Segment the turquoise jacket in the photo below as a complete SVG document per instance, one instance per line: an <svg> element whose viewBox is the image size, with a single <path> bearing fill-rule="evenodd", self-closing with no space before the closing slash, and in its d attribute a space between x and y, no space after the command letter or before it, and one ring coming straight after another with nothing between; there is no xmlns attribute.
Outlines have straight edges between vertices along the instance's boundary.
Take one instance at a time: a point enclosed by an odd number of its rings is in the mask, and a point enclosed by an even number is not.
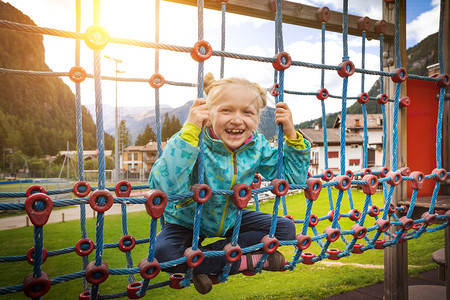
<svg viewBox="0 0 450 300"><path fill-rule="evenodd" d="M228 149L221 140L211 138L206 129L204 137L204 182L213 189L230 189L237 183L244 183L248 185L252 183L255 173L259 172L263 177L270 180L277 177L277 147L271 147L264 136L255 132L251 141L243 145L233 152ZM169 140L161 156L154 165L150 173L149 182L150 188L162 190L169 196L188 192L194 184L198 182L198 160L199 148L192 145L181 138L181 130ZM223 236L230 229L234 227L237 209L230 196L222 195L214 195L203 205L201 218L200 235L207 237ZM290 183L305 184L310 160L310 143L305 139L306 148L301 150L284 144L284 160L283 177ZM164 213L165 220L169 223L177 224L187 228L193 229L194 216L196 211L196 202L191 199L174 201L168 203Z"/></svg>

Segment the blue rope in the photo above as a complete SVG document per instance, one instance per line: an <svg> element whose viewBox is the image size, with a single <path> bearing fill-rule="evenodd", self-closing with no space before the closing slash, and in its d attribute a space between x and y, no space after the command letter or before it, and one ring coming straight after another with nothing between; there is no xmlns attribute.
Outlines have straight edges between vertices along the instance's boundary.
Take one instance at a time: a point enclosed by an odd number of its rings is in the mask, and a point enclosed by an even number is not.
<svg viewBox="0 0 450 300"><path fill-rule="evenodd" d="M94 50L94 75L95 95L96 117L97 138L98 160L98 185L99 189L105 189L105 164L104 141L103 118L102 93L101 84L101 67L100 50ZM103 235L104 213L97 213L96 234L96 242L95 265L100 266L102 261L103 249ZM100 0L94 0L93 4L94 6L94 24L98 25L100 22ZM92 285L91 292L91 299L96 300L98 289L98 285ZM98 201L100 206L104 205L105 201L104 197L99 197Z"/></svg>
<svg viewBox="0 0 450 300"><path fill-rule="evenodd" d="M254 199L255 211L260 211L259 204L259 199L258 194L254 194L256 195L253 195Z"/></svg>
<svg viewBox="0 0 450 300"><path fill-rule="evenodd" d="M41 270L43 254L43 227L41 226L34 226L34 256L33 273L33 277L41 277Z"/></svg>
<svg viewBox="0 0 450 300"><path fill-rule="evenodd" d="M221 2L222 21L221 34L221 51L225 51L225 46L226 38L225 32L226 28L225 24L226 18L226 3L228 2ZM225 77L224 76L224 57L221 57L220 77L221 78Z"/></svg>
<svg viewBox="0 0 450 300"><path fill-rule="evenodd" d="M442 122L444 106L445 93L445 89L443 86L441 89L440 87L439 100L438 117L436 131L436 164L437 168L442 168L442 158L441 154L442 142Z"/></svg>
<svg viewBox="0 0 450 300"><path fill-rule="evenodd" d="M76 94L75 92L76 116L77 146L78 158L78 173L79 181L84 181L84 158L82 121L81 91L80 87L80 83L75 83ZM85 204L80 204L80 216L81 238L87 238L86 227L86 213ZM76 31L80 33L81 23L81 0L76 0ZM80 66L80 40L76 39L75 42L75 66ZM82 261L83 271L89 262L89 261L87 256L82 256ZM88 290L89 286L84 277L83 279L83 284L84 290Z"/></svg>
<svg viewBox="0 0 450 300"><path fill-rule="evenodd" d="M236 214L236 219L232 234L231 245L235 247L238 243L239 231L240 231L242 216L242 209L239 209ZM232 264L231 262L227 262L223 269L222 273L218 278L220 282L222 282L226 281L228 276L231 269Z"/></svg>
<svg viewBox="0 0 450 300"><path fill-rule="evenodd" d="M155 88L155 114L156 126L157 146L158 158L161 156L162 152L161 129L160 103L159 88ZM160 4L160 0L155 0L155 42L159 42L159 32L160 34L159 26ZM159 49L155 48L155 73L159 73Z"/></svg>
<svg viewBox="0 0 450 300"><path fill-rule="evenodd" d="M364 30L362 33L362 61L361 68L364 69L365 69L365 47L366 33ZM365 92L364 91L365 77L365 73L361 74L361 93Z"/></svg>
<svg viewBox="0 0 450 300"><path fill-rule="evenodd" d="M348 77L344 77L343 80L342 105L342 112L340 136L341 141L340 150L340 170L342 176L345 172L346 166L345 161L346 129L346 107L347 95ZM348 54L348 0L344 0L343 3L343 61L347 61L349 59Z"/></svg>
<svg viewBox="0 0 450 300"><path fill-rule="evenodd" d="M326 27L326 23L324 22L322 22L321 27L321 40L322 44L321 53L322 54L321 59L321 63L324 64L325 64L325 36L326 30L325 32ZM324 83L325 69L321 69L321 89L324 88Z"/></svg>
<svg viewBox="0 0 450 300"><path fill-rule="evenodd" d="M438 58L440 70L440 73L443 74L445 73L445 69L443 53L444 25L445 5L445 1L441 0L440 3L440 14L439 23L438 44Z"/></svg>
<svg viewBox="0 0 450 300"><path fill-rule="evenodd" d="M282 196L282 200L281 198L282 202L283 213L284 217L286 215L288 215L287 205L286 200L286 196Z"/></svg>
<svg viewBox="0 0 450 300"><path fill-rule="evenodd" d="M343 61L345 61L349 60L348 51L348 0L343 0Z"/></svg>
<svg viewBox="0 0 450 300"><path fill-rule="evenodd" d="M364 104L361 104L363 115L364 133L363 154L363 164L364 168L367 168L368 164L368 132L367 117L366 104L362 103Z"/></svg>
<svg viewBox="0 0 450 300"><path fill-rule="evenodd" d="M282 124L280 123L277 128L277 137L278 155L278 159L277 178L282 178L283 174L283 166L284 168L283 159L284 155L283 148L284 141L283 128ZM282 52L284 51L283 45L282 24L282 12L281 1L277 0L276 3L277 12L276 13L277 16L275 24L276 26L276 39L278 46L279 51ZM273 208L272 219L269 234L272 238L275 234L277 224L278 208L280 200L280 196L276 196L275 201ZM284 70L278 71L279 79L279 95L276 103L283 102L284 96ZM264 254L260 261L261 267L265 259Z"/></svg>
<svg viewBox="0 0 450 300"><path fill-rule="evenodd" d="M396 68L400 68L401 66L401 61L400 42L400 2L399 0L395 0L395 42Z"/></svg>
<svg viewBox="0 0 450 300"><path fill-rule="evenodd" d="M367 115L366 106L364 103L362 105L361 103L363 115L364 131L364 139L363 152L364 150L363 157L363 164L364 168L367 168L368 164L367 160L368 144L367 120ZM362 69L365 69L365 47L366 33L364 30L362 33ZM364 92L365 74L361 74L361 93L365 93Z"/></svg>
<svg viewBox="0 0 450 300"><path fill-rule="evenodd" d="M325 168L327 171L328 167L328 150L327 131L326 118L325 101L323 100L321 101L322 119L323 140L324 144L324 156ZM321 30L322 34L322 64L326 63L325 62L325 29L326 23L322 22ZM327 186L327 192L330 208L331 211L333 208L333 202L331 188ZM321 72L321 88L324 88L324 69L322 69Z"/></svg>
<svg viewBox="0 0 450 300"><path fill-rule="evenodd" d="M380 62L380 71L383 71L383 48L384 38L383 34L380 34L380 50L379 54ZM383 79L384 77L381 73L380 76L380 94L384 93L384 81Z"/></svg>
<svg viewBox="0 0 450 300"><path fill-rule="evenodd" d="M392 168L393 170L397 170L397 164L398 134L398 121L399 101L401 89L401 83L396 83L395 96L394 108L393 121L393 139L392 154L393 158L392 163Z"/></svg>
<svg viewBox="0 0 450 300"><path fill-rule="evenodd" d="M124 236L127 235L128 235L127 218L127 212L126 205L127 204L123 203L121 205L121 213L122 219L121 217L122 225L122 231ZM125 253L126 257L127 265L127 268L132 268L133 266L133 262L130 250ZM136 281L133 275L131 273L129 276L129 282L132 283Z"/></svg>

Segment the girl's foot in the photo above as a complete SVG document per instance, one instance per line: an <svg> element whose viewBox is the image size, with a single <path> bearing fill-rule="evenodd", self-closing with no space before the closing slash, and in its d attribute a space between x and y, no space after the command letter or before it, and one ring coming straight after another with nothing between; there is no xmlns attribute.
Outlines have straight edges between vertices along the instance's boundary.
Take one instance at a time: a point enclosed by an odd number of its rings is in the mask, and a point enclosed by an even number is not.
<svg viewBox="0 0 450 300"><path fill-rule="evenodd" d="M269 254L263 266L263 270L272 271L283 271L286 263L284 256L278 251ZM263 251L256 251L258 252L248 253L241 257L241 265L238 271L248 271L253 272L264 253Z"/></svg>
<svg viewBox="0 0 450 300"><path fill-rule="evenodd" d="M206 274L196 274L198 275L194 275L192 280L195 288L201 294L205 294L209 293L212 289L212 282L208 275Z"/></svg>

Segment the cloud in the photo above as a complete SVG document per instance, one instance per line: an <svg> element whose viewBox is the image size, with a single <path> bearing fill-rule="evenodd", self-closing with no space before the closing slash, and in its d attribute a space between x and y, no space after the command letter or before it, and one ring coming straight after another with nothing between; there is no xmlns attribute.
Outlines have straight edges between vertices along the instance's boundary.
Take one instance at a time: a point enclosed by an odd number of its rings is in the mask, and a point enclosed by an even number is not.
<svg viewBox="0 0 450 300"><path fill-rule="evenodd" d="M407 35L408 45L412 46L416 44L431 34L436 33L439 29L439 15L440 7L438 1L432 1L433 8L432 9L421 14L414 20L407 24Z"/></svg>

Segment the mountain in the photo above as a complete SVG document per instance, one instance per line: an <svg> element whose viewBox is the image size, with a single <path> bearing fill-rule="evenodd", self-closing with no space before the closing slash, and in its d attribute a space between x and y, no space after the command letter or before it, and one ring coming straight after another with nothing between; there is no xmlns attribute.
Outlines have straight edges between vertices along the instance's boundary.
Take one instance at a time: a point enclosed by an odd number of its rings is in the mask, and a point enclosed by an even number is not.
<svg viewBox="0 0 450 300"><path fill-rule="evenodd" d="M156 121L154 107L123 107L122 119L126 121L126 125L132 136L132 142L136 139L139 134L143 133L147 124L148 124L156 134ZM262 133L268 139L276 135L276 126L274 120L274 113L275 109L267 106L261 113L261 117L258 131ZM192 106L193 100L192 100L179 107L173 108L167 105L162 105L160 109L161 121L161 126L162 126L166 112L171 119L174 115L183 123L186 121L189 113L189 108ZM115 124L114 113L115 109L111 106L106 105L104 108L104 122L105 130L109 133L114 135L115 129ZM95 111L95 105L88 105L87 107L92 115Z"/></svg>
<svg viewBox="0 0 450 300"><path fill-rule="evenodd" d="M58 77L14 76L1 74L0 79L0 146L21 151L30 156L42 156L46 154L54 155L61 150L66 149L66 141L68 141L72 150L76 148L75 96L67 85ZM0 67L10 69L45 71L52 71L45 63L45 52L42 35L26 33L4 29L0 29ZM32 25L36 25L30 18L8 3L0 2L0 19ZM91 116L83 106L83 133L85 149L96 149L96 128ZM107 149L112 149L112 136L105 135L105 145Z"/></svg>
<svg viewBox="0 0 450 300"><path fill-rule="evenodd" d="M427 66L434 64L438 62L438 53L436 50L438 47L438 33L430 35L413 47L407 49L406 56L407 54L407 64L406 68L409 74L412 74L424 76L428 76ZM367 112L372 114L381 113L381 106L374 101L369 101L366 105ZM311 128L317 121L321 125L322 123L321 118L310 120L296 125L297 128ZM357 101L354 104L347 108L347 114L361 114L362 110L361 106ZM327 113L326 120L327 127L332 127L337 116L341 112ZM368 92L369 96L374 97L379 94L380 83L378 79Z"/></svg>
<svg viewBox="0 0 450 300"><path fill-rule="evenodd" d="M147 119L154 116L154 106L141 106L137 107L131 106L129 107L119 107L119 118L126 120L126 125L133 137L133 140L141 133L143 132L147 123ZM114 136L115 134L115 107L107 104L103 104L103 113L104 119L103 123L105 132L106 132ZM87 104L86 107L92 116L95 114L95 104ZM172 107L165 105L161 105L160 111L164 112L172 110Z"/></svg>

